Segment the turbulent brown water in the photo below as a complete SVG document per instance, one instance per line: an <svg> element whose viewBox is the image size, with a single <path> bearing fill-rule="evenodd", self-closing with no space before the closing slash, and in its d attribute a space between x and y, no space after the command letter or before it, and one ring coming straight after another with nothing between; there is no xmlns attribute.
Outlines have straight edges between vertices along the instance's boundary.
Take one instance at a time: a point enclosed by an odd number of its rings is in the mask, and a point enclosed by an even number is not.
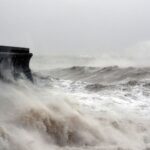
<svg viewBox="0 0 150 150"><path fill-rule="evenodd" d="M150 85L150 67L127 67L109 66L111 67L96 66L88 67L91 60L90 58L83 58L75 61L71 58L65 63L62 58L58 58L57 63L60 64L52 68L52 60L44 59L41 56L41 60L45 61L45 68L41 68L42 65L39 58L35 60L32 65L33 69L34 85L25 79L20 79L17 81L6 82L0 81L0 150L63 150L130 150L150 150ZM67 66L69 61L71 66Z"/></svg>

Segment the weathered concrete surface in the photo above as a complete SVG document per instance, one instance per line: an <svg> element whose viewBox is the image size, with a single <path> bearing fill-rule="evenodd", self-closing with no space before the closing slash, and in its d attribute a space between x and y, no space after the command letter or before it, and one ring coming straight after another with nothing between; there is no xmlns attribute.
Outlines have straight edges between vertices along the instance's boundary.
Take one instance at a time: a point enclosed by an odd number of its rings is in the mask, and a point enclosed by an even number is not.
<svg viewBox="0 0 150 150"><path fill-rule="evenodd" d="M33 55L34 54L30 53L29 48L14 47L6 46L0 46L0 78L6 79L5 78L6 75L7 77L7 74L11 74L16 80L21 74L23 74L29 79L32 81L34 81L33 80L30 68L29 69L29 64L30 60Z"/></svg>

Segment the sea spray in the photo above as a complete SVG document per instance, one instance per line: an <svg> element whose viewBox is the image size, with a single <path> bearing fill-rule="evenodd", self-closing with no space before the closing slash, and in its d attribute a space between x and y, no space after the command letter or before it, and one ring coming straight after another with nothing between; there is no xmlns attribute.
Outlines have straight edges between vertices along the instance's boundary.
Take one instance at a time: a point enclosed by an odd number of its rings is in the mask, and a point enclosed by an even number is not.
<svg viewBox="0 0 150 150"><path fill-rule="evenodd" d="M68 81L50 78L50 74L47 74L48 78L39 78L39 76L34 76L36 82L33 84L28 81L20 79L18 81L6 82L0 81L0 150L29 150L54 149L58 150L62 149L71 150L77 149L82 150L82 149L109 150L147 150L150 146L150 120L148 116L149 110L148 80L136 82L136 84L131 84L119 82L114 86L108 84L104 91L98 90L92 91L83 87L89 83L79 82L68 82Z"/></svg>
<svg viewBox="0 0 150 150"><path fill-rule="evenodd" d="M15 85L8 85L10 84L4 86L4 90L9 90L8 94L4 92L3 93L1 98L3 99L1 102L3 109L1 109L1 135L2 141L6 140L4 135L6 135L10 138L7 139L8 148L11 145L13 140L18 137L12 138L12 137L17 135L17 132L25 130L26 135L29 131L29 136L33 132L38 133L41 137L48 139L47 142L55 144L60 146L73 145L95 145L95 144L103 141L103 138L99 135L101 135L98 127L95 123L91 124L90 120L85 116L71 106L71 103L67 103L65 99L64 95L54 95L46 90L42 90L37 87L32 86L28 83L30 87L24 84L23 83L23 87L17 84ZM20 136L19 139L15 141L12 147L16 147L15 144L20 145L22 143L18 143L20 140ZM15 135L12 136L14 130L17 130ZM6 131L2 130L5 125ZM23 139L25 134L22 134ZM25 143L30 141L29 137L29 141L25 141ZM10 130L12 127L13 131Z"/></svg>

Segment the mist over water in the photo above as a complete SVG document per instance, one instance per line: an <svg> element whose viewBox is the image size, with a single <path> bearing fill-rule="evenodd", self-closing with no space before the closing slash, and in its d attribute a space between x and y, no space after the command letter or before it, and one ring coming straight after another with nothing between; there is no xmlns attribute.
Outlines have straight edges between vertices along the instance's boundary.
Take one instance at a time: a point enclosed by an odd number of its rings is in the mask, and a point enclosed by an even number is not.
<svg viewBox="0 0 150 150"><path fill-rule="evenodd" d="M150 110L150 104L149 100L150 96L150 68L146 67L129 67L133 65L116 66L112 66L105 64L99 66L94 64L95 58L89 57L51 57L37 56L31 64L33 71L34 85L25 79L20 79L17 81L8 82L0 81L0 150L39 150L43 149L47 150L51 149L56 150L66 149L67 150L82 150L86 149L93 150L146 150L150 149L150 120L149 116Z"/></svg>
<svg viewBox="0 0 150 150"><path fill-rule="evenodd" d="M149 16L150 12L149 8L150 4L150 0L12 0L0 0L0 45L29 47L34 56L31 62L31 67L33 74L34 84L29 81L23 76L16 80L12 78L10 69L0 67L0 69L5 69L2 75L6 77L5 81L0 80L0 150L150 150L150 60L150 34L149 30L150 24Z"/></svg>

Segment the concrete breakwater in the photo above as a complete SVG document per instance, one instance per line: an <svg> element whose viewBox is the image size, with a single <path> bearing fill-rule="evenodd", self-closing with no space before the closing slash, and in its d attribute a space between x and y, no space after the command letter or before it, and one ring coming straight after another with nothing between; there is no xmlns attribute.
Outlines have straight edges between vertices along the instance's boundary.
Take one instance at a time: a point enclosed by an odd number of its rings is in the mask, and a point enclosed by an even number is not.
<svg viewBox="0 0 150 150"><path fill-rule="evenodd" d="M11 76L16 79L22 74L27 78L33 81L33 80L30 68L29 66L30 60L33 55L34 54L30 53L29 48L16 47L4 46L0 46L0 78L4 79L8 78L7 79Z"/></svg>

